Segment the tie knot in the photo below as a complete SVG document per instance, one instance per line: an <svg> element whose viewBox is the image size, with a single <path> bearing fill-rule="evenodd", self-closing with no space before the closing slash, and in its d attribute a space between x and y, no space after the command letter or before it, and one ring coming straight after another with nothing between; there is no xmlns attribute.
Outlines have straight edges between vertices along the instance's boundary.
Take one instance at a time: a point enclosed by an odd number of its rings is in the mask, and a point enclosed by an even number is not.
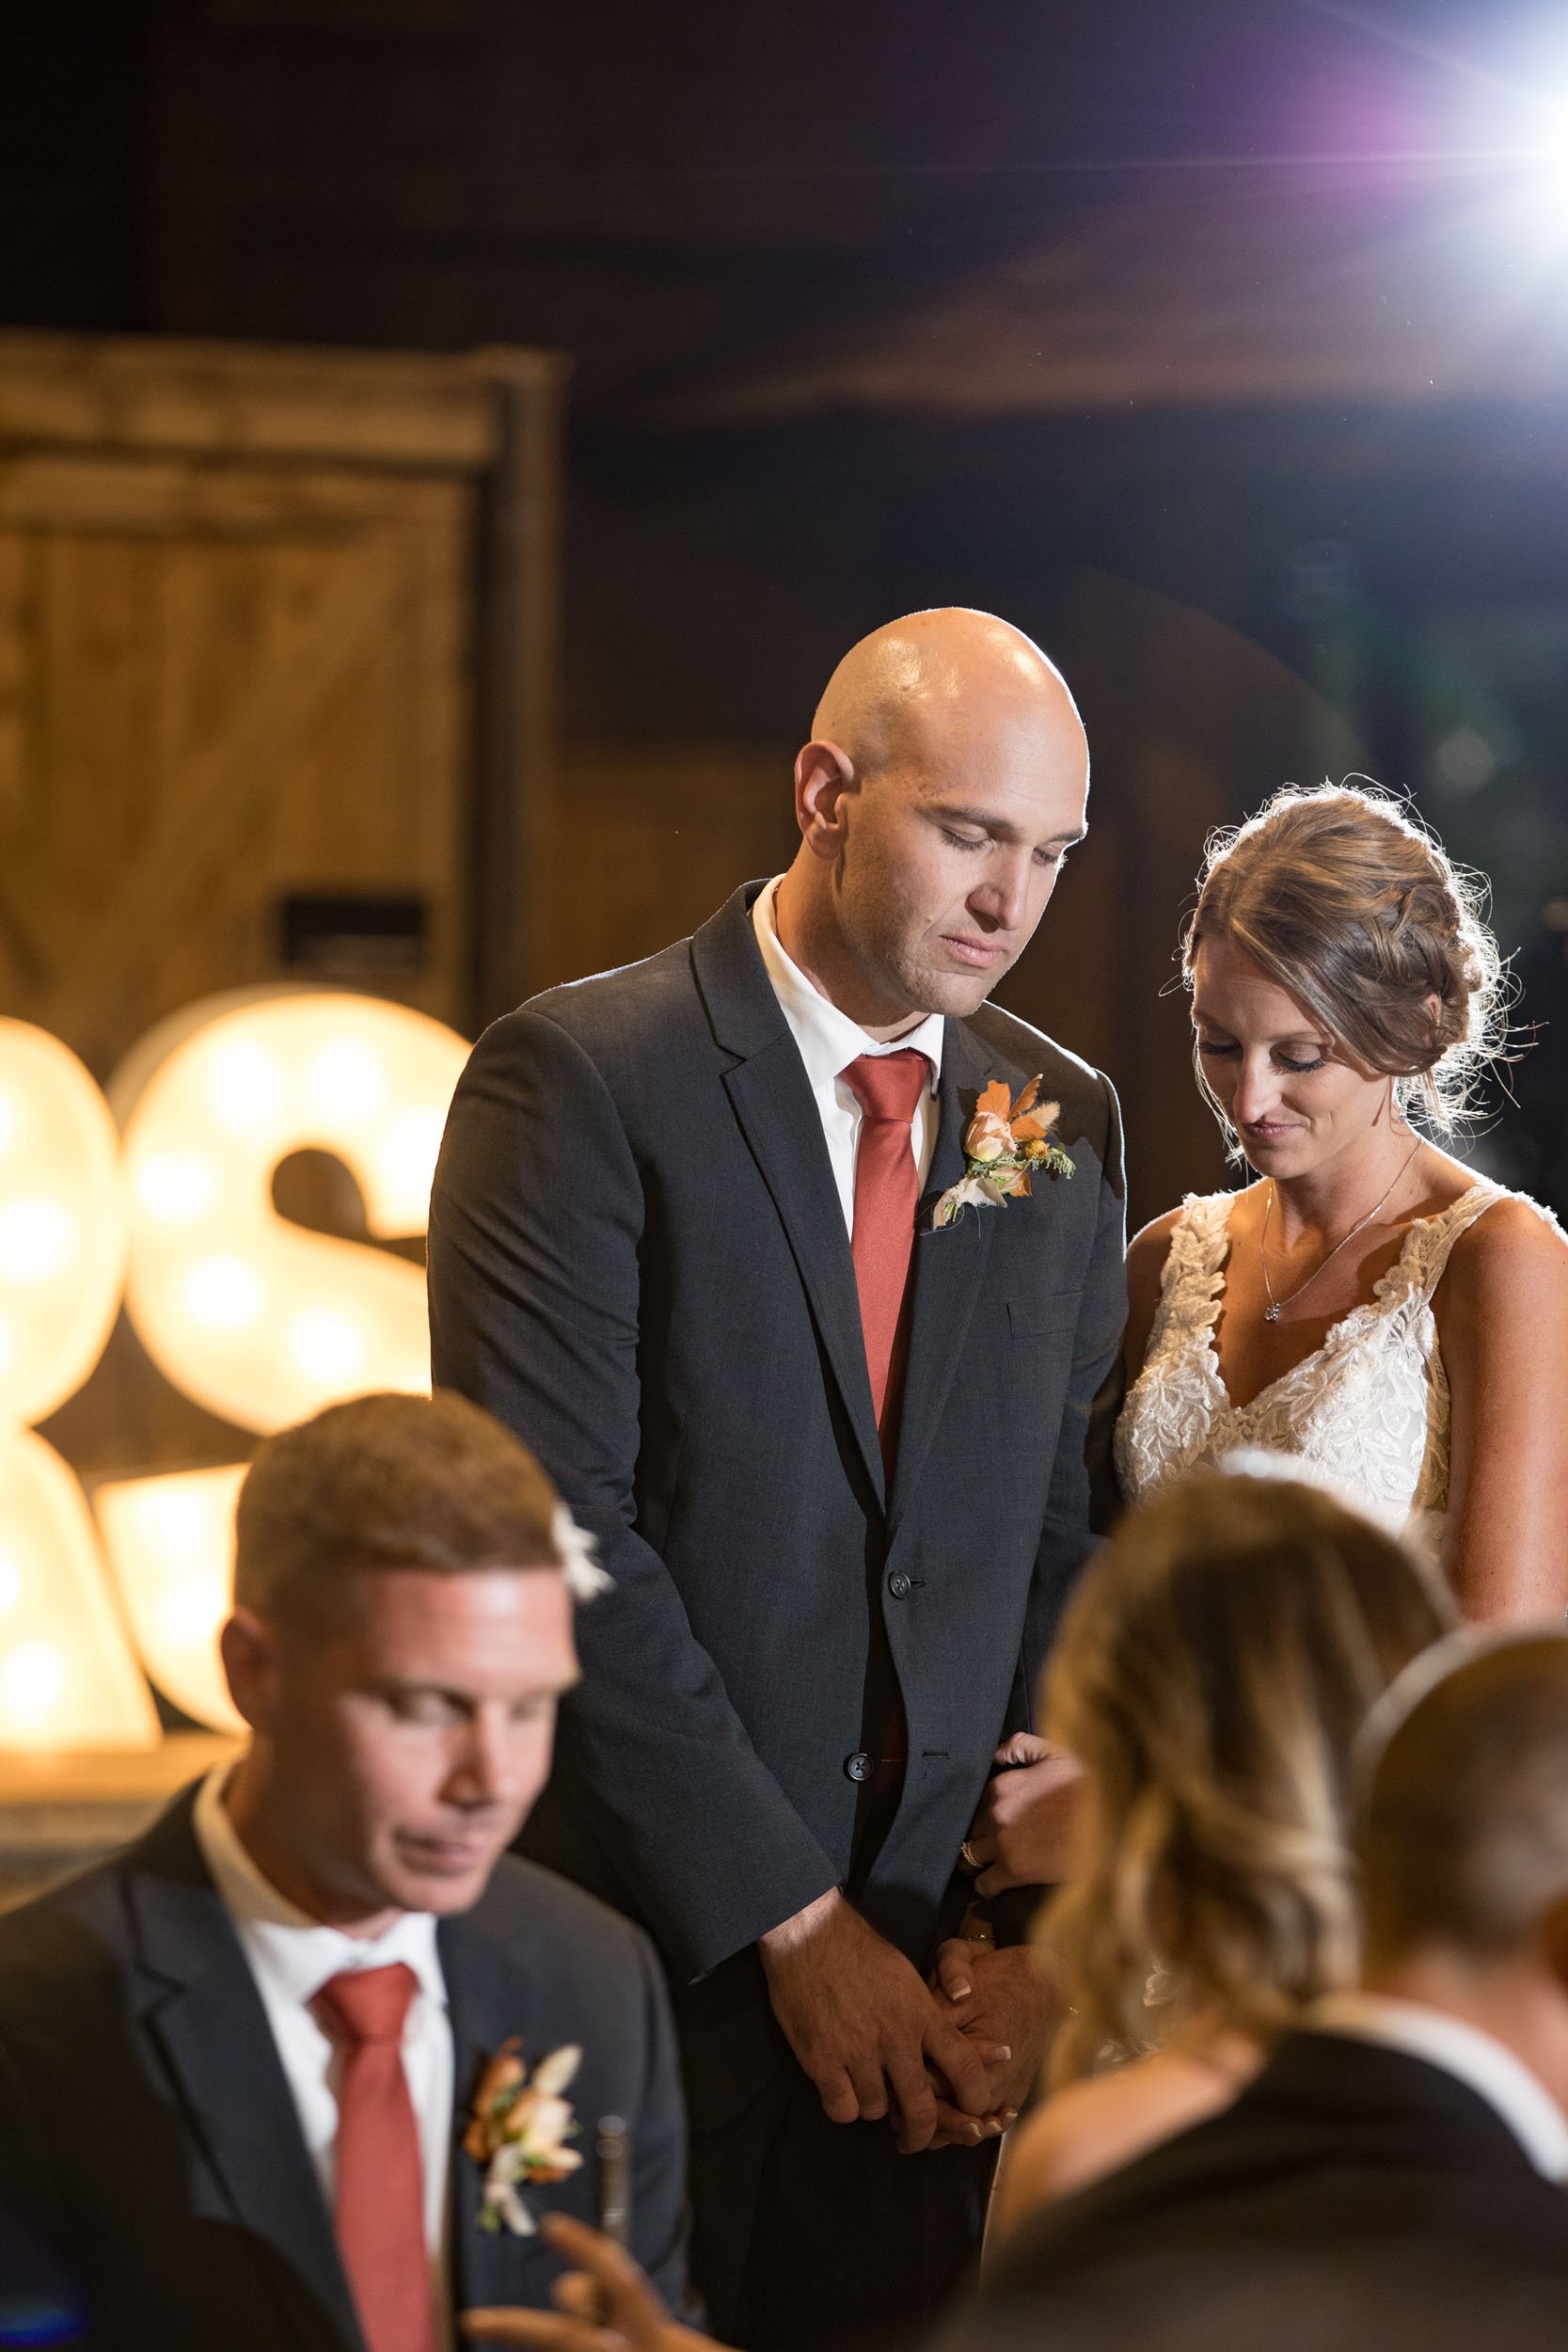
<svg viewBox="0 0 1568 2352"><path fill-rule="evenodd" d="M365 1970L340 1973L322 1986L316 1997L343 2040L356 2044L370 2042L401 2042L406 2013L420 1982L414 1970L401 1962Z"/></svg>
<svg viewBox="0 0 1568 2352"><path fill-rule="evenodd" d="M929 1063L925 1054L915 1049L901 1049L887 1055L863 1055L845 1068L841 1074L858 1101L865 1120L909 1125L928 1082Z"/></svg>

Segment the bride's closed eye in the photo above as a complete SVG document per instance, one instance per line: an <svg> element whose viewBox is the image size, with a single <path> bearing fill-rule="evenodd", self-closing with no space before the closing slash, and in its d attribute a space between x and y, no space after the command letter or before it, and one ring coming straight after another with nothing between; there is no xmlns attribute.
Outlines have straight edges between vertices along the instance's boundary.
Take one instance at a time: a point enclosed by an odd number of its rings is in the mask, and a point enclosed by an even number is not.
<svg viewBox="0 0 1568 2352"><path fill-rule="evenodd" d="M1274 1052L1274 1058L1278 1067L1294 1074L1313 1072L1325 1066L1328 1057L1323 1053L1307 1058L1292 1057L1276 1047ZM1240 1056L1241 1047L1233 1041L1223 1041L1200 1038L1196 1040L1197 1052L1211 1058L1234 1058Z"/></svg>

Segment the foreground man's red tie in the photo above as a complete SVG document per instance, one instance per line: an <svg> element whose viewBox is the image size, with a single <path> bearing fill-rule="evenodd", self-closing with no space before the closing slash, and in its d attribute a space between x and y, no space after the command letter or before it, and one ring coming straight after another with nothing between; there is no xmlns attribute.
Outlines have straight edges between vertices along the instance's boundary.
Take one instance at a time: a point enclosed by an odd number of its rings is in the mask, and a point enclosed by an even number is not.
<svg viewBox="0 0 1568 2352"><path fill-rule="evenodd" d="M397 1963L333 1977L315 1997L345 2051L339 2094L335 2215L336 2233L369 2352L436 2352L436 2327L425 2235L422 2170L418 2126L403 2065L402 2040L406 2012L419 1986L414 1970Z"/></svg>

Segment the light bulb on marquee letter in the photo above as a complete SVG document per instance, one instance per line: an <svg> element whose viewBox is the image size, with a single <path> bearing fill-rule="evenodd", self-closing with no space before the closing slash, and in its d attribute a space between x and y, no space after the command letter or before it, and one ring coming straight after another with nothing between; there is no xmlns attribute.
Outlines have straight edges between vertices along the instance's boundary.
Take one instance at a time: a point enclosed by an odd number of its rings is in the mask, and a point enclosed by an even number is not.
<svg viewBox="0 0 1568 2352"><path fill-rule="evenodd" d="M142 1659L160 1689L190 1715L218 1730L243 1731L244 1724L228 1693L216 1641L231 1601L235 1503L245 1472L243 1464L100 1484L93 1501Z"/></svg>
<svg viewBox="0 0 1568 2352"><path fill-rule="evenodd" d="M0 1748L139 1748L157 1743L157 1717L110 1599L91 1517L78 1482L55 1451L26 1425L53 1412L86 1381L102 1353L118 1311L126 1239L118 1141L107 1107L90 1074L62 1043L30 1025L0 1018Z"/></svg>
<svg viewBox="0 0 1568 2352"><path fill-rule="evenodd" d="M283 1157L309 1147L337 1154L359 1183L370 1232L382 1240L423 1232L441 1123L468 1049L445 1025L392 1002L346 993L305 991L241 993L198 1004L143 1041L109 1089L122 1122L131 1226L127 1310L148 1351L175 1386L224 1419L262 1434L293 1422L336 1399L372 1389L428 1390L429 1365L424 1284L419 1269L386 1253L303 1230L279 1216L271 1200L272 1177Z"/></svg>

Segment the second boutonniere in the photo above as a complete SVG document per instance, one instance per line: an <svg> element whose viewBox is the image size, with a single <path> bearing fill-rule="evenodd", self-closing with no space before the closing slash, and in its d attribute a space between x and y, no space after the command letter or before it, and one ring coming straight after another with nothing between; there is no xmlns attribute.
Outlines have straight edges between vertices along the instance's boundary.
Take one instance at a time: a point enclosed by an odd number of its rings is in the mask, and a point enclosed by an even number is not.
<svg viewBox="0 0 1568 2352"><path fill-rule="evenodd" d="M1032 1177L1041 1173L1071 1179L1075 1163L1050 1133L1060 1113L1057 1103L1038 1104L1041 1077L1038 1073L1012 1099L1006 1082L992 1079L981 1093L964 1136L966 1174L940 1197L933 1213L933 1226L939 1230L954 1222L966 1205L1004 1205L1008 1197L1026 1197L1032 1193Z"/></svg>
<svg viewBox="0 0 1568 2352"><path fill-rule="evenodd" d="M575 2077L582 2057L578 2045L566 2045L541 2058L530 2077L522 2060L520 2042L513 2038L490 2059L479 2082L463 2141L464 2151L485 2172L479 2225L493 2233L504 2227L516 2235L534 2235L538 2225L520 2193L520 2186L558 2183L581 2167L583 2155L564 2143L578 2132L572 2105L562 2095Z"/></svg>

